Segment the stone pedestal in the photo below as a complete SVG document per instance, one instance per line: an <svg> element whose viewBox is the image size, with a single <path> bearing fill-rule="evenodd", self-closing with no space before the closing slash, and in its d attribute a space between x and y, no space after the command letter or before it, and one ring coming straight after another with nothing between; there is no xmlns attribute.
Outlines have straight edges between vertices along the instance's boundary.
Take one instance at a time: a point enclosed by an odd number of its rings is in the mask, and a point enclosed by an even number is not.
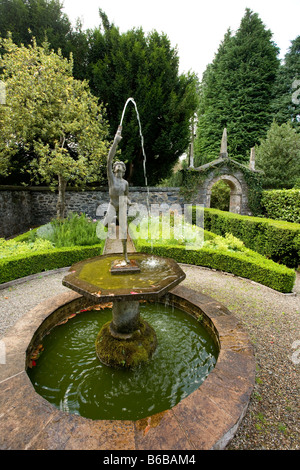
<svg viewBox="0 0 300 470"><path fill-rule="evenodd" d="M113 303L112 312L112 321L110 325L110 331L113 337L123 339L129 339L135 331L139 328L140 320L140 305L138 301L117 301Z"/></svg>

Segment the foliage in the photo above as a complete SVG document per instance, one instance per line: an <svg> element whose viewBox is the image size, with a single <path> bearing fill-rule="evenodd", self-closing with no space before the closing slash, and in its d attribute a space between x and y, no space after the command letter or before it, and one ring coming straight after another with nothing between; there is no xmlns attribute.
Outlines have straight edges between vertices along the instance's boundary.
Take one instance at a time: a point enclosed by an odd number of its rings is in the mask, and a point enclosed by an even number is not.
<svg viewBox="0 0 300 470"><path fill-rule="evenodd" d="M280 67L276 78L275 87L275 96L272 105L272 111L275 119L278 124L281 124L289 122L299 133L300 129L300 36L291 41L291 45L285 57L284 62Z"/></svg>
<svg viewBox="0 0 300 470"><path fill-rule="evenodd" d="M29 254L42 251L46 251L54 249L53 245L50 241L41 239L30 243L25 242L18 242L13 239L7 240L0 238L0 260L10 258L14 256L26 255Z"/></svg>
<svg viewBox="0 0 300 470"><path fill-rule="evenodd" d="M131 223L129 226L130 235L133 240L137 239L141 239L155 245L156 244L166 243L168 245L175 245L194 246L198 247L202 245L205 237L203 228L187 223L182 216L174 214L164 214L158 217L153 216L143 218L138 225Z"/></svg>
<svg viewBox="0 0 300 470"><path fill-rule="evenodd" d="M285 264L290 267L297 267L300 263L299 251L295 245L295 239L300 233L300 224L257 217L244 216L214 209L204 209L204 229L219 235L223 236L228 232L244 242L245 246L276 262Z"/></svg>
<svg viewBox="0 0 300 470"><path fill-rule="evenodd" d="M212 188L211 193L211 200L210 207L218 209L225 211L229 211L230 192L230 188L228 184L224 181L223 180L219 180Z"/></svg>
<svg viewBox="0 0 300 470"><path fill-rule="evenodd" d="M248 249L246 249L243 242L231 234L226 233L224 237L218 236L214 237L211 239L205 242L204 246L209 248L213 248L223 250L227 250L236 252L237 251L243 252L248 252Z"/></svg>
<svg viewBox="0 0 300 470"><path fill-rule="evenodd" d="M217 245L213 247L204 246L200 249L186 250L184 246L162 244L152 246L144 240L139 240L135 241L138 250L145 253L154 254L175 259L176 262L208 267L237 275L249 279L267 286L278 291L287 293L292 291L295 280L295 271L284 266L276 263L251 250L236 251L217 247Z"/></svg>
<svg viewBox="0 0 300 470"><path fill-rule="evenodd" d="M256 149L256 157L257 167L264 171L263 186L269 189L278 189L283 188L288 189L293 187L300 175L300 136L290 123L279 125L274 121L268 131L265 139L261 141L260 145Z"/></svg>
<svg viewBox="0 0 300 470"><path fill-rule="evenodd" d="M153 185L170 174L171 169L188 146L190 134L189 122L197 107L197 78L194 74L179 75L179 60L177 50L171 47L170 41L166 35L153 31L146 35L141 28L133 29L122 34L114 24L110 24L106 15L100 10L102 29L97 28L88 33L89 52L87 56L87 76L93 93L107 104L107 112L112 138L121 120L123 108L127 99L133 97L137 105L140 117L145 151L147 158L146 170L149 184ZM121 145L121 158L127 165L126 179L134 185L144 186L143 157L136 113L131 102L125 113Z"/></svg>
<svg viewBox="0 0 300 470"><path fill-rule="evenodd" d="M291 189L289 190L277 190L263 191L262 199L261 204L265 214L267 218L271 218L278 220L284 220L289 222L300 223L300 189Z"/></svg>
<svg viewBox="0 0 300 470"><path fill-rule="evenodd" d="M236 33L227 32L212 63L208 65L203 77L200 89L200 103L198 117L198 129L195 144L195 165L201 165L218 157L223 130L227 127L228 139L228 152L235 160L244 161L249 159L250 149L258 142L259 138L264 137L272 118L270 114L270 104L272 97L274 80L279 66L278 49L272 41L272 31L267 30L257 14L247 8L245 14Z"/></svg>
<svg viewBox="0 0 300 470"><path fill-rule="evenodd" d="M103 242L97 245L86 247L69 247L33 252L26 255L13 255L8 258L0 260L0 284L41 272L70 266L73 264L85 259L96 256L101 255L103 251Z"/></svg>
<svg viewBox="0 0 300 470"><path fill-rule="evenodd" d="M23 46L18 47L9 39L0 41L6 52L0 64L4 69L3 78L6 84L7 102L2 123L3 131L0 140L0 156L6 159L8 153L12 155L21 150L35 155L30 162L30 171L37 182L43 181L55 188L58 184L59 193L58 216L64 217L64 193L68 180L78 185L101 179L106 167L106 158L108 143L105 139L108 131L103 108L91 94L87 83L76 80L72 77L72 60L64 59L60 53L56 54L48 49L47 44L40 48L35 41L27 48Z"/></svg>
<svg viewBox="0 0 300 470"><path fill-rule="evenodd" d="M78 246L87 246L99 244L99 239L97 236L96 231L97 223L84 214L79 215L75 213L73 214L69 214L67 218L62 220L54 220L49 223L38 228L35 232L33 236L36 240L49 240L56 248Z"/></svg>
<svg viewBox="0 0 300 470"><path fill-rule="evenodd" d="M0 5L0 34L3 38L7 37L8 33L12 33L12 40L18 45L24 44L26 46L31 45L32 37L36 38L37 44L41 46L46 39L56 52L59 48L66 52L72 31L71 24L66 14L62 12L63 4L58 0L1 0Z"/></svg>

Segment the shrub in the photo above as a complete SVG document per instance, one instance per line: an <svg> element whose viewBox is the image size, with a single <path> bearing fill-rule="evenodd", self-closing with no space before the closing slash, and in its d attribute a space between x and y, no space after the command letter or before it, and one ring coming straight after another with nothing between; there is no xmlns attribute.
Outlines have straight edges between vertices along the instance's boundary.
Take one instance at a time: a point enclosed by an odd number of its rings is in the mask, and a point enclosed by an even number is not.
<svg viewBox="0 0 300 470"><path fill-rule="evenodd" d="M42 239L51 241L56 248L64 247L96 245L99 241L96 232L97 224L90 218L84 214L70 213L67 218L62 220L56 219L53 220L49 223L40 227L35 231L30 233L30 239Z"/></svg>
<svg viewBox="0 0 300 470"><path fill-rule="evenodd" d="M0 260L9 258L13 256L25 256L32 253L36 252L53 250L54 248L53 244L47 240L36 240L35 242L27 243L24 241L17 241L14 239L7 240L3 239L0 239Z"/></svg>
<svg viewBox="0 0 300 470"><path fill-rule="evenodd" d="M201 249L187 250L182 246L159 244L152 245L148 242L144 240L139 239L135 241L136 246L139 251L160 256L172 258L181 263L203 266L231 273L241 277L247 278L281 292L286 293L292 292L295 280L295 271L284 266L276 263L248 249L244 249L244 251L224 250L224 248L214 248L204 245Z"/></svg>
<svg viewBox="0 0 300 470"><path fill-rule="evenodd" d="M283 220L290 222L296 223L300 223L300 189L291 189L289 190L275 190L263 191L262 196L261 205L266 217L271 217L272 219Z"/></svg>
<svg viewBox="0 0 300 470"><path fill-rule="evenodd" d="M300 233L300 224L257 217L246 216L222 211L215 209L210 209L204 208L204 225L205 229L218 235L225 236L226 233L230 233L244 242L245 246L276 262L285 264L289 267L297 267L300 263L300 255L295 243L295 239ZM193 212L193 220L195 215L195 209Z"/></svg>
<svg viewBox="0 0 300 470"><path fill-rule="evenodd" d="M158 216L145 217L140 221L138 225L133 224L129 224L129 232L132 239L135 240L136 238L148 240L151 244L166 243L169 245L180 245L201 246L205 237L213 238L214 234L205 234L203 228L185 222L183 216L172 213Z"/></svg>

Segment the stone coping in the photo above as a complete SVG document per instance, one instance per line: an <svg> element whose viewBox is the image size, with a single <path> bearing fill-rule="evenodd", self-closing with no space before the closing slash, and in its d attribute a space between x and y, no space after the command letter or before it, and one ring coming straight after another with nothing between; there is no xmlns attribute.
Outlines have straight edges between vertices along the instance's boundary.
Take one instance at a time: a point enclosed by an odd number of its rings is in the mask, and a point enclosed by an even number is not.
<svg viewBox="0 0 300 470"><path fill-rule="evenodd" d="M138 421L102 420L92 420L60 411L35 392L26 372L26 360L32 349L41 341L44 334L65 317L86 306L86 300L75 292L67 292L45 301L24 315L8 332L2 340L6 351L6 364L0 364L0 450L9 450L168 450L187 451L224 449L233 437L246 412L255 381L255 367L254 352L248 336L237 319L220 303L209 297L184 286L178 286L166 295L165 301L196 316L209 328L219 346L219 356L216 366L199 388L171 409Z"/></svg>

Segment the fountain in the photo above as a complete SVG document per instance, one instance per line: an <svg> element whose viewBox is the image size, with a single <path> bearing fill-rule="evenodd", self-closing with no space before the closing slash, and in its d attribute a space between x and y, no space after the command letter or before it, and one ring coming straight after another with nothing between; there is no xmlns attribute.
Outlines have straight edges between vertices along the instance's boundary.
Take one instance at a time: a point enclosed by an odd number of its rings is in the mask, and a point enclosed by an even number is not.
<svg viewBox="0 0 300 470"><path fill-rule="evenodd" d="M117 232L115 223L119 220L118 235L122 243L123 259L115 255L105 255L83 261L71 267L71 273L62 280L64 285L97 303L112 301L112 321L103 326L96 339L96 350L98 358L105 364L114 367L136 367L141 363L149 360L156 348L157 341L154 329L140 317L140 301L156 301L179 283L185 278L185 274L175 261L170 259L156 258L156 267L150 264L151 274L147 261L150 256L143 254L137 254L129 260L127 249L128 228L127 223L127 208L130 203L128 182L124 180L125 166L123 162L112 163L121 137L123 119L128 100L124 108L123 115L107 159L107 172L110 200L107 213L102 224L112 233ZM139 118L140 133L142 138Z"/></svg>
<svg viewBox="0 0 300 470"><path fill-rule="evenodd" d="M224 306L209 297L180 285L185 278L183 269L172 259L128 251L126 228L119 225L121 254L106 251L103 255L82 261L72 266L62 282L71 290L41 304L24 316L3 340L6 347L7 366L0 370L0 389L5 399L0 405L0 410L10 430L0 423L1 449L76 449L121 450L161 449L176 450L221 449L230 441L245 413L254 383L254 365L252 345L237 321ZM119 223L124 223L128 201L128 187L123 178L123 164L113 166L110 190L111 206L106 222L113 227L119 215ZM125 110L131 99L126 102L121 121L108 160L108 172L120 137ZM66 370L71 359L71 348L74 353L72 378L66 377ZM44 366L44 373L40 384L36 378ZM65 390L62 399L55 396L64 386ZM123 198L119 207L115 202L115 196ZM109 410L118 401L118 411ZM96 405L96 412L90 410L91 403ZM158 367L162 348L165 352ZM55 338L61 348L56 351ZM49 376L54 377L54 382L48 383ZM80 397L80 406L75 399L75 395ZM10 419L19 425L9 425ZM171 371L171 375L164 374L167 369Z"/></svg>

